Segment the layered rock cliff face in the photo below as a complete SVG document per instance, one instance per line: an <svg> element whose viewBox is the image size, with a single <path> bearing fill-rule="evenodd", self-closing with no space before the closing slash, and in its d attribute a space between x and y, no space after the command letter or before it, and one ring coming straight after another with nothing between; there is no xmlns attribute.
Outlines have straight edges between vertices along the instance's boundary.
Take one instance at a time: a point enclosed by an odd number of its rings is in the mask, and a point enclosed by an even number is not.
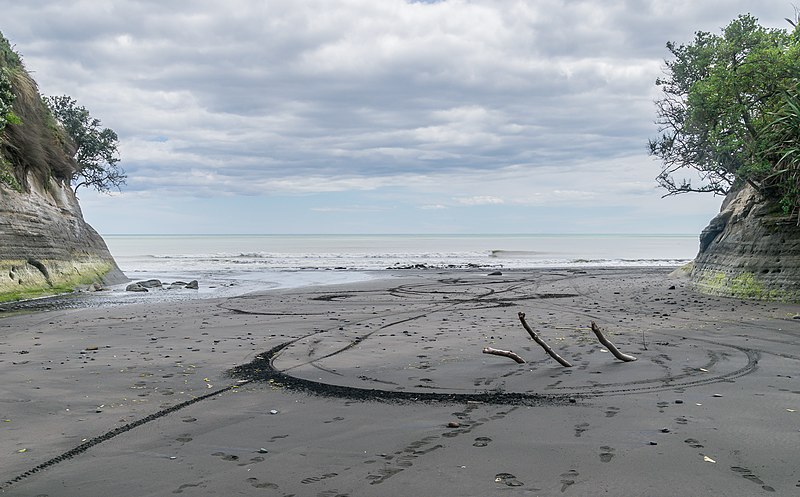
<svg viewBox="0 0 800 497"><path fill-rule="evenodd" d="M69 184L78 167L74 157L76 146L43 102L36 84L24 67L21 58L0 32L0 301L68 291L76 287L122 282L126 279L117 266L101 237L84 221L78 202Z"/></svg>
<svg viewBox="0 0 800 497"><path fill-rule="evenodd" d="M95 284L112 284L126 281L102 239L84 220L76 198L70 188L52 181L46 187L30 180L30 192L19 192L0 185L0 299L23 298L44 293L55 293Z"/></svg>
<svg viewBox="0 0 800 497"><path fill-rule="evenodd" d="M746 186L740 190L730 193L724 201L720 212L703 231L700 237L700 249L691 269L691 282L696 289L704 293L741 298L800 301L800 229L795 218L790 218L781 212L774 202L765 201L751 186Z"/></svg>

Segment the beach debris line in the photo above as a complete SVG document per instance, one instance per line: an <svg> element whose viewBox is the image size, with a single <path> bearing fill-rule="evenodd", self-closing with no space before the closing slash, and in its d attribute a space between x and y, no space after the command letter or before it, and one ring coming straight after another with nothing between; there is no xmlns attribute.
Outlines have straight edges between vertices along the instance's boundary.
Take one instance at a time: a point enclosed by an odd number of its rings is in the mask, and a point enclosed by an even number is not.
<svg viewBox="0 0 800 497"><path fill-rule="evenodd" d="M537 334L528 324L525 319L525 312L519 312L518 315L520 321L533 340L543 348L545 352L558 362L565 367L572 367L571 363L564 359L559 355L545 342L540 338Z"/></svg>
<svg viewBox="0 0 800 497"><path fill-rule="evenodd" d="M507 357L515 361L520 364L527 362L520 356L514 352L505 350L497 349L490 347L484 347L482 351L485 354L495 355Z"/></svg>
<svg viewBox="0 0 800 497"><path fill-rule="evenodd" d="M627 362L635 361L638 359L636 357L628 354L623 353L617 349L617 347L606 338L603 334L601 330L593 320L591 323L591 329L597 337L601 344L605 346L616 358L622 361Z"/></svg>

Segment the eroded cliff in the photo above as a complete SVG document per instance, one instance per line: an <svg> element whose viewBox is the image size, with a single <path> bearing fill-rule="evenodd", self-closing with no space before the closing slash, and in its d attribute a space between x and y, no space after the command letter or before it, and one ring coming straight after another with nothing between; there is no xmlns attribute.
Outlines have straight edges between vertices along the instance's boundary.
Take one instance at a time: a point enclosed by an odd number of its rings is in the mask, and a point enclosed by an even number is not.
<svg viewBox="0 0 800 497"><path fill-rule="evenodd" d="M99 283L118 283L126 279L119 269L101 237L84 221L77 199L70 186L70 181L78 168L74 157L76 147L44 103L35 82L25 69L19 56L0 33L0 301L68 291L74 288Z"/></svg>
<svg viewBox="0 0 800 497"><path fill-rule="evenodd" d="M85 222L76 198L70 187L52 181L46 186L30 180L30 192L19 192L0 185L0 299L23 298L41 294L62 292L96 283L109 284L124 282L126 278L117 266L100 235Z"/></svg>
<svg viewBox="0 0 800 497"><path fill-rule="evenodd" d="M691 280L694 287L704 293L742 298L793 301L800 301L800 229L796 219L783 214L774 201L766 201L749 185L728 195L722 205L721 211L703 231L700 237L700 249L691 269Z"/></svg>

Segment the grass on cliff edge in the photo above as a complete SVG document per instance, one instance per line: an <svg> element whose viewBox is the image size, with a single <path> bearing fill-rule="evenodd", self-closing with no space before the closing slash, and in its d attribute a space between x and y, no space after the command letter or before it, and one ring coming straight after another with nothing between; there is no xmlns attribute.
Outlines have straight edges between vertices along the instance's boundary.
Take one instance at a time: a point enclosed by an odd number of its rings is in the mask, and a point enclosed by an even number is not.
<svg viewBox="0 0 800 497"><path fill-rule="evenodd" d="M74 287L64 285L62 286L58 286L43 288L29 289L12 292L0 293L0 303L19 301L70 293L74 292Z"/></svg>

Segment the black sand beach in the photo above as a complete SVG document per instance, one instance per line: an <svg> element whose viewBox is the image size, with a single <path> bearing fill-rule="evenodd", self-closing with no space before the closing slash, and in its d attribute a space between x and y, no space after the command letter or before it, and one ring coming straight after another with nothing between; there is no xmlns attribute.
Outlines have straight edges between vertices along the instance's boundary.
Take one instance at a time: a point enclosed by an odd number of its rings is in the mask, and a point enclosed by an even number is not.
<svg viewBox="0 0 800 497"><path fill-rule="evenodd" d="M208 495L299 496L579 496L800 495L797 449L800 438L800 306L709 297L694 293L667 268L509 270L495 277L479 271L421 271L358 284L295 289L224 299L43 312L0 318L0 442L2 491L6 495L35 497ZM516 316L525 311L529 324L574 367L562 368L529 338ZM625 363L615 360L589 330L595 320L619 348L639 360ZM480 353L485 346L514 350L528 361L524 364Z"/></svg>

